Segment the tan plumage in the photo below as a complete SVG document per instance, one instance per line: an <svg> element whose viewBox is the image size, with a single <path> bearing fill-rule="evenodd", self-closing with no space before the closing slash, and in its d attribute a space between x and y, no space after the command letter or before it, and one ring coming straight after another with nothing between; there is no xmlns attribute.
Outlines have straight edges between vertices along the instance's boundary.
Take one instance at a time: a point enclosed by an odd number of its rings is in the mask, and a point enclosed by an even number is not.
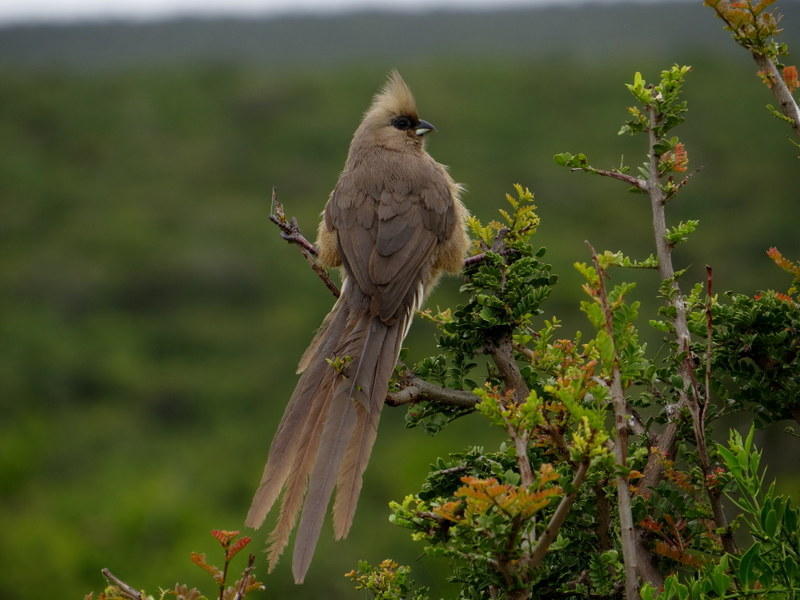
<svg viewBox="0 0 800 600"><path fill-rule="evenodd" d="M301 359L298 370L301 375L271 445L265 470L246 519L247 526L259 527L283 490L281 512L269 540L270 569L276 564L300 515L293 554L293 575L300 584L307 572L334 487L333 525L336 540L346 536L352 524L364 472L370 456L390 378L414 314L444 271L459 272L469 243L464 229L467 213L459 198L461 188L423 148L423 137L433 126L419 119L412 93L398 73L393 71L382 91L377 94L354 134L345 166L325 208L317 239L320 262L329 267L342 266L344 279L340 296ZM338 370L329 362L340 358Z"/></svg>

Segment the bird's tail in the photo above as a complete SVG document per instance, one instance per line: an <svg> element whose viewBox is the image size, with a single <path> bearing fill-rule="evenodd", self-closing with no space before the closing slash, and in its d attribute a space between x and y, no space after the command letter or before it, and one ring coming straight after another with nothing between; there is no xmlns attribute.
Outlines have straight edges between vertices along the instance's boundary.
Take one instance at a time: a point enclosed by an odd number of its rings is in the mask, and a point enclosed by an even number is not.
<svg viewBox="0 0 800 600"><path fill-rule="evenodd" d="M301 360L299 368L303 371L273 440L263 475L246 520L248 527L259 527L283 490L279 519L269 539L269 562L272 569L286 545L299 514L300 520L294 544L293 572L296 583L302 583L314 552L329 501L335 486L336 494L333 515L336 540L346 536L352 523L364 472L375 440L378 423L388 386L411 315L388 325L370 314L358 290L349 291L345 284L341 297L328 316Z"/></svg>

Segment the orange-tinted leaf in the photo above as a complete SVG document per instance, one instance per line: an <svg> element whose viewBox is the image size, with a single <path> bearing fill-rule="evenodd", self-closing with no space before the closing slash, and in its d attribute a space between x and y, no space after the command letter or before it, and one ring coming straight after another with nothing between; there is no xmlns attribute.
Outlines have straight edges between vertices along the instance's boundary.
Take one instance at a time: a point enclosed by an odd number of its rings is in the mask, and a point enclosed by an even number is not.
<svg viewBox="0 0 800 600"><path fill-rule="evenodd" d="M443 504L438 507L434 508L433 512L439 516L453 522L457 522L462 518L463 514L462 508L464 504L460 501L451 501Z"/></svg>
<svg viewBox="0 0 800 600"><path fill-rule="evenodd" d="M790 66L785 66L782 71L782 75L785 82L790 91L794 91L796 89L800 87L800 81L798 78L798 70L796 66L792 65Z"/></svg>
<svg viewBox="0 0 800 600"><path fill-rule="evenodd" d="M560 475L556 472L551 463L543 463L540 467L538 473L538 482L539 487L541 487L548 483L559 479Z"/></svg>
<svg viewBox="0 0 800 600"><path fill-rule="evenodd" d="M640 528L655 532L659 532L662 530L662 526L650 517L646 517L646 518L642 520L639 524Z"/></svg>
<svg viewBox="0 0 800 600"><path fill-rule="evenodd" d="M230 560L239 552L251 542L251 538L246 536L237 540L231 545L226 554L226 559Z"/></svg>
<svg viewBox="0 0 800 600"><path fill-rule="evenodd" d="M214 580L219 584L221 584L223 580L223 574L221 570L215 566L210 564L206 561L206 557L204 553L191 552L191 560L198 566L211 575Z"/></svg>
<svg viewBox="0 0 800 600"><path fill-rule="evenodd" d="M237 530L232 531L230 530L212 530L211 535L217 539L221 545L226 546L241 533Z"/></svg>
<svg viewBox="0 0 800 600"><path fill-rule="evenodd" d="M767 254L777 266L796 277L800 277L800 265L784 257L780 251L775 247L772 247L767 250Z"/></svg>
<svg viewBox="0 0 800 600"><path fill-rule="evenodd" d="M703 562L698 557L680 549L676 546L668 544L662 541L657 541L654 548L656 553L669 558L685 565L698 568L702 566Z"/></svg>

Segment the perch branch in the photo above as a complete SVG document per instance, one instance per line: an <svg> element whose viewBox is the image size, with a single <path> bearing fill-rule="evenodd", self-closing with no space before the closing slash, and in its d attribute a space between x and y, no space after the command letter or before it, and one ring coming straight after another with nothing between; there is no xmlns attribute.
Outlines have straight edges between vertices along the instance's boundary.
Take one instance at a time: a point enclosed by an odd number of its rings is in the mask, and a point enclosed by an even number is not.
<svg viewBox="0 0 800 600"><path fill-rule="evenodd" d="M485 260L487 256L487 252L481 252L479 253L465 258L463 265L464 268L466 268L478 265ZM503 256L507 256L518 252L513 248L504 247L499 249L492 249L492 251Z"/></svg>
<svg viewBox="0 0 800 600"><path fill-rule="evenodd" d="M464 261L464 266L465 268L480 264L486 257L486 252L481 252L481 253L468 257Z"/></svg>
<svg viewBox="0 0 800 600"><path fill-rule="evenodd" d="M304 236L295 217L287 218L282 203L277 200L277 190L273 187L271 199L271 208L269 218L280 230L281 237L290 244L296 245L310 266L334 296L338 297L340 292L337 285L331 280L326 271L316 260L319 253L317 247ZM466 258L463 263L465 268L480 264L486 257L487 253L483 252ZM503 255L513 252L513 249L504 249L498 252Z"/></svg>
<svg viewBox="0 0 800 600"><path fill-rule="evenodd" d="M102 574L111 584L116 586L124 597L133 600L144 600L144 598L140 591L135 589L117 577L107 568L103 568L101 571Z"/></svg>
<svg viewBox="0 0 800 600"><path fill-rule="evenodd" d="M281 237L288 242L296 244L307 254L315 257L318 256L318 250L301 232L295 217L287 220L282 203L278 201L276 188L272 188L271 207L269 219L281 229Z"/></svg>
<svg viewBox="0 0 800 600"><path fill-rule="evenodd" d="M394 407L424 401L428 401L461 408L472 408L481 400L471 392L443 387L426 381L407 371L401 380L402 386L399 391L389 393L385 401L386 405Z"/></svg>

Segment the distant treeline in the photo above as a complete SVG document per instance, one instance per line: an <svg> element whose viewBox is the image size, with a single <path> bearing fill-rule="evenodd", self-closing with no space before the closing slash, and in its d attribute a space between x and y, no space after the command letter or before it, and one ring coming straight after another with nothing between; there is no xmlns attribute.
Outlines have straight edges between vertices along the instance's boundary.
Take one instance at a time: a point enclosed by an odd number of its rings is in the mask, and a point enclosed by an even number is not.
<svg viewBox="0 0 800 600"><path fill-rule="evenodd" d="M440 57L553 57L568 55L597 60L632 53L738 52L701 2L675 2L650 3L578 4L492 11L378 12L247 18L186 18L152 22L96 22L59 25L16 25L0 28L0 65L39 66L67 65L80 68L113 67L123 65L195 61L245 61L285 68L308 62L320 66L366 59L405 62L436 55ZM783 1L780 7L791 24L800 21L800 2ZM785 34L788 42L800 39L800 27L793 26Z"/></svg>

